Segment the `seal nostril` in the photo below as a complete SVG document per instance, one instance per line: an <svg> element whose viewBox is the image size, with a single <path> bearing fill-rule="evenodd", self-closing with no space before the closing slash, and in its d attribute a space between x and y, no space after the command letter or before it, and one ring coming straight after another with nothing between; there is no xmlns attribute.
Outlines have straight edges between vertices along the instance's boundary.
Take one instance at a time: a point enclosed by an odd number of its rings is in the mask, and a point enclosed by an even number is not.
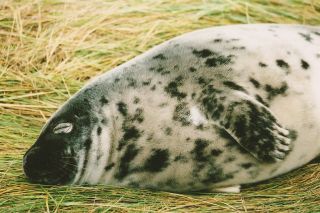
<svg viewBox="0 0 320 213"><path fill-rule="evenodd" d="M28 161L29 156L32 155L39 150L39 147L31 147L25 154L23 157L23 167L25 168L26 165Z"/></svg>

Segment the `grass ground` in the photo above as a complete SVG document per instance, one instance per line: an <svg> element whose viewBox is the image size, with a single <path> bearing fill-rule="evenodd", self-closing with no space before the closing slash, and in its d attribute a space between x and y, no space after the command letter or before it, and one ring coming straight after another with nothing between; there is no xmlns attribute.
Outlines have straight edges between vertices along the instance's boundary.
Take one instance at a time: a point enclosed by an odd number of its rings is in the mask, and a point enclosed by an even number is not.
<svg viewBox="0 0 320 213"><path fill-rule="evenodd" d="M35 140L43 124L53 112L91 77L102 73L124 62L157 44L182 33L210 26L237 23L259 23L263 22L280 23L294 23L320 25L320 0L254 0L250 1L240 0L205 0L201 1L187 0L153 0L96 0L86 1L70 0L66 1L58 0L0 0L0 212L137 212L144 211L179 212L193 211L214 212L320 212L320 165L315 162L286 175L258 185L247 185L241 194L204 193L200 194L179 194L113 187L98 186L92 187L46 186L29 184L22 172L22 155Z"/></svg>

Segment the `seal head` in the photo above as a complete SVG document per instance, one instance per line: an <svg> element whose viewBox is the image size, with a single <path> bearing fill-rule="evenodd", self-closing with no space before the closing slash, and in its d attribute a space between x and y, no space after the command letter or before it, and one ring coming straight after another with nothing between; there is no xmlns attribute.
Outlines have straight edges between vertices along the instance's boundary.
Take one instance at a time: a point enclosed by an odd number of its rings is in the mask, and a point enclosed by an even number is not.
<svg viewBox="0 0 320 213"><path fill-rule="evenodd" d="M23 160L23 168L26 176L34 183L51 184L69 184L73 182L77 173L78 169L79 154L81 149L87 149L91 146L90 132L90 128L94 122L91 114L90 117L88 111L90 107L89 104L79 100L71 99L68 103L61 108L44 127L39 137L35 143L25 154Z"/></svg>

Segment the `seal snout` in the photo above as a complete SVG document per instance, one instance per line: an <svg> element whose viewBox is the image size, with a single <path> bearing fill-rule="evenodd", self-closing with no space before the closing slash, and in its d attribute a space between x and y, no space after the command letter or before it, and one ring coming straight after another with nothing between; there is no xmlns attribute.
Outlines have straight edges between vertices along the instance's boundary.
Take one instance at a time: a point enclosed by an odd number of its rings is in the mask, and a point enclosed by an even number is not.
<svg viewBox="0 0 320 213"><path fill-rule="evenodd" d="M54 153L41 148L37 146L32 146L26 153L23 158L23 168L25 175L29 178L31 182L35 183L46 184L66 184L70 182L73 178L75 173L75 166L76 164L74 158L70 156L63 156L59 153Z"/></svg>

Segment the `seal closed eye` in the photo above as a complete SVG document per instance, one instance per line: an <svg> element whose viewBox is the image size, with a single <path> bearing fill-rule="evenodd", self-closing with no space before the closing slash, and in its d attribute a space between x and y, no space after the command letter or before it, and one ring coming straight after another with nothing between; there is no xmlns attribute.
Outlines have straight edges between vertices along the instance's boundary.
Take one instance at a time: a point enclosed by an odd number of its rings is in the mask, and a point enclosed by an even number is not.
<svg viewBox="0 0 320 213"><path fill-rule="evenodd" d="M24 154L24 172L31 182L47 184L103 184L147 188L177 192L207 190L226 192L239 192L241 184L252 183L271 178L294 169L305 164L320 154L320 83L320 59L320 27L292 25L256 24L258 25L237 25L209 28L188 33L170 40L96 78L86 85L61 107L45 125L34 145ZM302 35L308 35L312 38L309 42Z"/></svg>
<svg viewBox="0 0 320 213"><path fill-rule="evenodd" d="M61 123L57 125L53 130L53 131L55 134L64 133L70 133L72 131L73 125L72 123Z"/></svg>

